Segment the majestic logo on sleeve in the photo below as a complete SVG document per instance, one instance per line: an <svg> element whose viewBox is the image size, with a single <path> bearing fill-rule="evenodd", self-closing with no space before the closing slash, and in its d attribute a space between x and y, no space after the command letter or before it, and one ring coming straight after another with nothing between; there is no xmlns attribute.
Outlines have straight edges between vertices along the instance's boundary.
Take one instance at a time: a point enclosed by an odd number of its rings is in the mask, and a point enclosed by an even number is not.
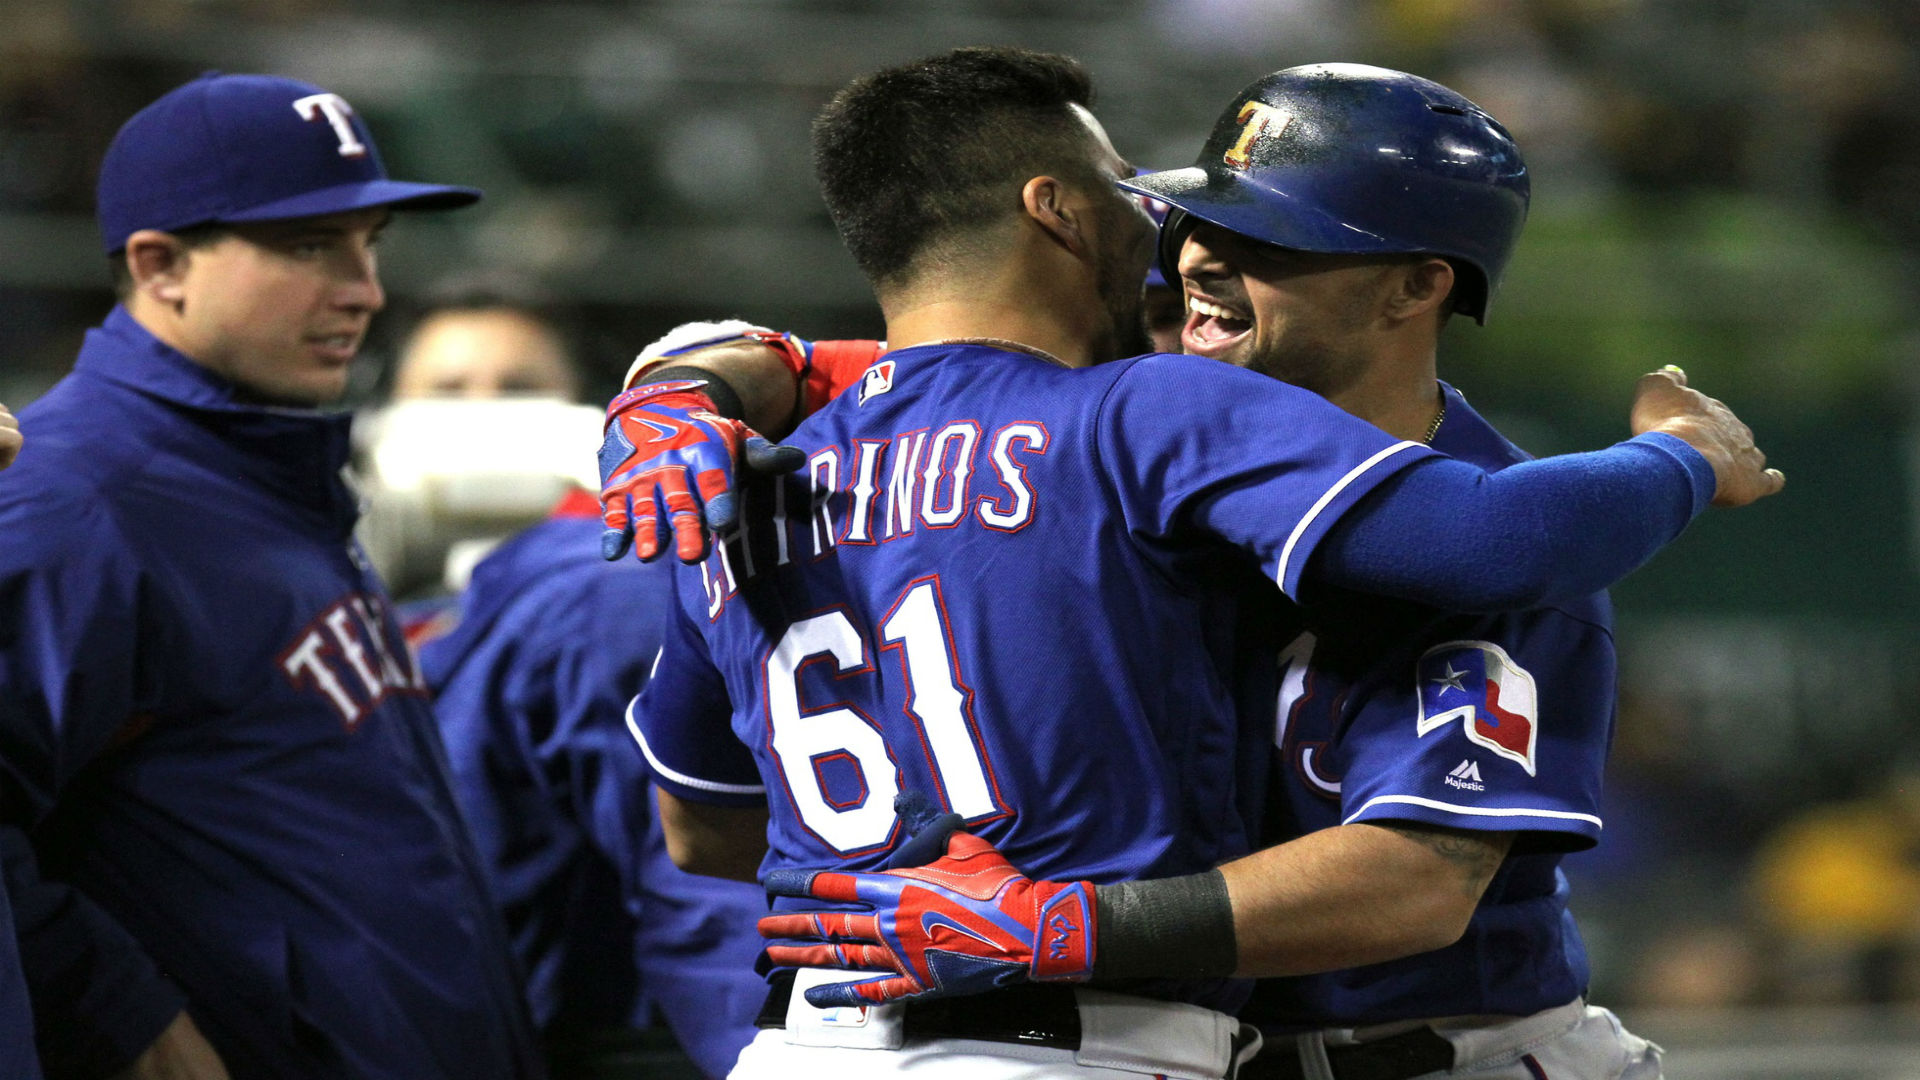
<svg viewBox="0 0 1920 1080"><path fill-rule="evenodd" d="M1521 765L1530 776L1536 774L1537 698L1534 678L1498 645L1484 641L1457 641L1435 646L1422 656L1416 666L1420 712L1416 734L1422 737L1459 719L1467 738L1472 742Z"/></svg>

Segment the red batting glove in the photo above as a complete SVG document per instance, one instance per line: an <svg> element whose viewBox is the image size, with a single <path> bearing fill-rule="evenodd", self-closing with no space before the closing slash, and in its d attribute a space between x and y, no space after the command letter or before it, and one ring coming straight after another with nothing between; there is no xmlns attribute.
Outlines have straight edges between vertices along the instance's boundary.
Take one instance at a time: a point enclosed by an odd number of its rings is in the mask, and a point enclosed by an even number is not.
<svg viewBox="0 0 1920 1080"><path fill-rule="evenodd" d="M677 556L685 563L697 563L709 553L710 529L732 524L734 464L750 431L740 422L715 414L712 401L701 391L706 384L692 379L644 384L624 391L610 403L599 458L602 487L600 497L606 529L602 541L603 558L617 560L631 542L639 559L649 562L661 553L668 530L673 534Z"/></svg>
<svg viewBox="0 0 1920 1080"><path fill-rule="evenodd" d="M1097 910L1092 882L1032 881L1008 863L995 846L971 834L955 830L946 841L944 855L925 866L864 873L791 870L772 871L765 880L768 894L863 905L873 913L826 911L769 915L758 922L761 935L791 942L767 946L767 957L774 965L820 967L884 973L870 979L809 988L805 998L816 1007L868 1005L914 997L965 994L1023 982L1085 981L1091 977L1095 953Z"/></svg>

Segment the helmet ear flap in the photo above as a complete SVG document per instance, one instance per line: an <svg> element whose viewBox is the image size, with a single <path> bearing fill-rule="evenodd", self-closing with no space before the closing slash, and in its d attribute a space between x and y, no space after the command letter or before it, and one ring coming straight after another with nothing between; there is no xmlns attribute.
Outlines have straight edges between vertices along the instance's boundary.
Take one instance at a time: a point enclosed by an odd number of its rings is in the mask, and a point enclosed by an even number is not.
<svg viewBox="0 0 1920 1080"><path fill-rule="evenodd" d="M1455 283L1447 304L1449 312L1469 316L1481 325L1485 325L1489 296L1488 278L1479 266L1460 258L1447 258L1455 273Z"/></svg>
<svg viewBox="0 0 1920 1080"><path fill-rule="evenodd" d="M1172 207L1169 211L1160 229L1156 249L1156 258L1161 273L1168 285L1178 288L1181 280L1178 267L1181 251L1187 238L1202 222L1178 207Z"/></svg>

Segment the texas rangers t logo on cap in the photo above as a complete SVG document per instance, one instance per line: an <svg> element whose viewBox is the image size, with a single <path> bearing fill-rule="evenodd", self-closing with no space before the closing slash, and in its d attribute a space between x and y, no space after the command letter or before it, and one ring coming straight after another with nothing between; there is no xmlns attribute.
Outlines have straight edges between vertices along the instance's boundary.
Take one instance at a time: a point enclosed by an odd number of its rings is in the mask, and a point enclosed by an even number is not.
<svg viewBox="0 0 1920 1080"><path fill-rule="evenodd" d="M1432 647L1416 663L1420 712L1416 734L1421 737L1461 719L1467 739L1521 765L1529 775L1536 775L1537 697L1534 678L1499 646L1488 641L1455 641Z"/></svg>
<svg viewBox="0 0 1920 1080"><path fill-rule="evenodd" d="M348 118L353 114L352 108L344 99L333 93L324 92L299 98L292 103L295 111L303 120L314 121L324 116L339 140L339 154L344 157L363 157L367 152L367 146L359 140Z"/></svg>

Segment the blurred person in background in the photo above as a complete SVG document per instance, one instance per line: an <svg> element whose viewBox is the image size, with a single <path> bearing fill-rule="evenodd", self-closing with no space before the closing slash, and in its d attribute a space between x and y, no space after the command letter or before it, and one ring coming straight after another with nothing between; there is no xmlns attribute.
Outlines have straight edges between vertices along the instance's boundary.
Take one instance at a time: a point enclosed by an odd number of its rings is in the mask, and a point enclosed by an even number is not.
<svg viewBox="0 0 1920 1080"><path fill-rule="evenodd" d="M428 398L488 398L530 396L574 402L579 398L580 378L563 333L541 311L542 301L517 295L515 285L481 283L434 306L403 342L393 379L393 397L397 400Z"/></svg>
<svg viewBox="0 0 1920 1080"><path fill-rule="evenodd" d="M1920 1001L1920 762L1908 760L1855 799L1810 806L1780 826L1756 851L1748 889L1762 924L1779 947L1774 950L1778 985L1788 1002L1830 1004L1857 1001L1878 1004Z"/></svg>
<svg viewBox="0 0 1920 1080"><path fill-rule="evenodd" d="M43 1064L49 1077L403 1079L539 1078L544 1071L508 943L450 788L437 726L381 583L351 537L358 502L343 480L350 417L332 411L371 319L385 304L375 246L393 212L467 206L477 190L389 180L369 132L347 101L310 84L269 76L207 74L166 94L129 119L106 151L98 187L98 223L121 301L84 342L73 372L21 414L34 443L0 489L0 734L0 831Z"/></svg>
<svg viewBox="0 0 1920 1080"><path fill-rule="evenodd" d="M365 413L355 425L355 469L366 504L357 530L361 541L392 593L402 601L402 619L410 635L418 634L464 589L475 564L505 538L544 518L566 490L590 481L595 411L576 404L581 379L571 354L570 334L554 300L532 282L500 272L460 275L432 289L395 354L389 402Z"/></svg>
<svg viewBox="0 0 1920 1080"><path fill-rule="evenodd" d="M519 485L525 525L474 565L464 590L417 631L421 668L435 699L455 788L526 978L526 995L556 1080L628 1076L641 1060L663 1075L665 1043L639 1034L661 1017L704 1075L722 1077L750 1038L764 986L751 968L761 946L752 923L766 908L759 888L681 872L667 856L643 760L624 726L625 705L645 682L660 643L656 625L667 598L666 566L601 560L599 505L568 473L488 475L469 456L439 460L435 481L450 488L457 480L491 489L501 515L511 503L503 491ZM497 290L449 298L423 318L403 345L382 437L416 447L454 446L512 430L529 447L556 443L586 471L599 433L601 411L572 405L580 382L565 335L534 302ZM407 519L446 547L470 530L430 509ZM546 436L565 416L578 426L573 440Z"/></svg>

